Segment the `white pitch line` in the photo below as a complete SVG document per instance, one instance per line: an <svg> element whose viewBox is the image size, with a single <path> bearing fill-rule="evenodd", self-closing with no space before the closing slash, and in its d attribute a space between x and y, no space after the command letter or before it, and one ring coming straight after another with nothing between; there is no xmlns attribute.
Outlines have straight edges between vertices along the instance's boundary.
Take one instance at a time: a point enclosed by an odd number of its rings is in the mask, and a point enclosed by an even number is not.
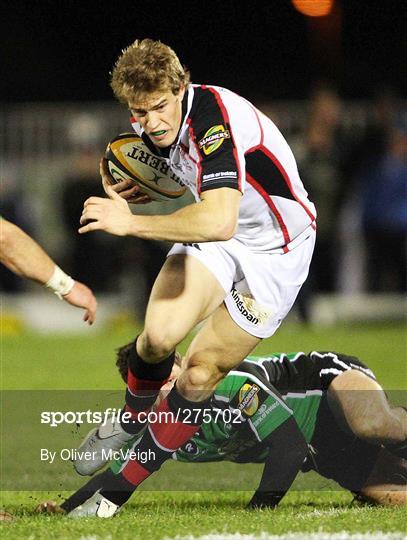
<svg viewBox="0 0 407 540"><path fill-rule="evenodd" d="M281 535L272 535L266 532L262 532L258 534L224 533L212 533L200 536L186 535L188 536L165 537L164 540L406 540L406 534L401 532L386 533L378 531L365 533L349 533L345 531L334 533L320 531L315 533L288 533Z"/></svg>

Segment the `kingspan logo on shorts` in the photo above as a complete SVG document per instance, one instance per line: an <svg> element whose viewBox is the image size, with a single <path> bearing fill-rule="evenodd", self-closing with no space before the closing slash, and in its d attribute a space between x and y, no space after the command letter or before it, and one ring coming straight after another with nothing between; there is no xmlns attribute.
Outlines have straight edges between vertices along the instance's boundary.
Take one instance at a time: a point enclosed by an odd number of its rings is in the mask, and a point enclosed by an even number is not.
<svg viewBox="0 0 407 540"><path fill-rule="evenodd" d="M234 288L232 288L231 293L232 297L235 302L237 308L240 312L247 320L255 325L264 323L270 318L271 312L264 307L260 305L255 300L250 293L243 293L238 291Z"/></svg>
<svg viewBox="0 0 407 540"><path fill-rule="evenodd" d="M222 125L216 125L208 129L198 144L199 148L202 149L205 155L208 155L215 151L222 145L224 140L230 137L230 132Z"/></svg>

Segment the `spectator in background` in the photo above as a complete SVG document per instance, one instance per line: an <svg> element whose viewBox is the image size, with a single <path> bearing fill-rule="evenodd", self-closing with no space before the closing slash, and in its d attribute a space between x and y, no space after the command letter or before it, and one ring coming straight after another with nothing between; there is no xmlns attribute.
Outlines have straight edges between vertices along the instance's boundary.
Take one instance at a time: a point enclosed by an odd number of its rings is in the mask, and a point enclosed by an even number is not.
<svg viewBox="0 0 407 540"><path fill-rule="evenodd" d="M407 112L398 111L392 117L392 122L389 132L383 127L383 133L387 133L387 141L383 145L383 151L365 162L360 174L362 215L362 224L365 242L366 253L367 287L369 292L393 291L398 292L407 292L407 252L406 248L407 236Z"/></svg>
<svg viewBox="0 0 407 540"><path fill-rule="evenodd" d="M369 110L368 121L363 133L356 135L349 147L348 155L344 165L346 177L352 178L354 183L358 184L363 171L367 168L373 167L386 151L389 137L395 118L396 112L398 107L396 94L394 90L386 86L384 86L375 90Z"/></svg>
<svg viewBox="0 0 407 540"><path fill-rule="evenodd" d="M102 233L98 233L92 238L77 234L77 224L82 212L82 200L94 195L99 197L104 195L98 174L98 158L96 152L92 149L84 147L77 155L71 168L72 172L64 178L62 193L62 215L71 246L70 262L68 266L71 272L82 280L91 284L96 292L113 290L119 282L122 269L122 263L119 252L119 244L113 245L110 238ZM108 251L110 257L105 257Z"/></svg>
<svg viewBox="0 0 407 540"><path fill-rule="evenodd" d="M372 114L363 137L353 146L348 162L353 171L360 199L361 224L366 254L366 289L370 292L381 292L386 291L405 292L407 279L406 248L407 224L407 117L396 92L392 87L384 86L376 89L372 104Z"/></svg>
<svg viewBox="0 0 407 540"><path fill-rule="evenodd" d="M63 180L62 197L62 216L68 235L68 245L70 249L67 266L71 272L82 280L91 284L95 291L110 291L115 289L120 281L121 270L123 265L119 255L119 244L114 245L106 235L99 233L92 239L83 237L77 233L77 224L82 212L81 201L93 195L102 197L105 193L100 185L100 178L98 172L98 164L99 156L104 144L100 122L96 116L84 112L75 116L67 127L67 137L73 147L74 155L69 164L69 171ZM108 251L110 257L105 257Z"/></svg>
<svg viewBox="0 0 407 540"><path fill-rule="evenodd" d="M344 134L340 126L341 112L341 102L335 89L327 84L319 82L314 88L310 97L308 115L304 132L291 142L294 152L297 157L298 167L311 198L315 203L318 214L318 232L315 250L311 265L309 277L303 287L298 300L298 306L301 317L305 320L309 320L310 299L315 292L334 292L336 285L338 262L338 217L345 189L345 181L342 175L341 168L346 147Z"/></svg>

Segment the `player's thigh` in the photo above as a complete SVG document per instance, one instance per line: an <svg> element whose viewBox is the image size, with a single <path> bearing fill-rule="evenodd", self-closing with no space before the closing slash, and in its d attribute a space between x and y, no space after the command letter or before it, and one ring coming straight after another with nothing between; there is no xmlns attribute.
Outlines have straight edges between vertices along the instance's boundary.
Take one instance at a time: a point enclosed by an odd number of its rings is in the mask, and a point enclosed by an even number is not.
<svg viewBox="0 0 407 540"><path fill-rule="evenodd" d="M374 380L367 375L355 369L351 369L336 377L331 383L327 392L329 405L337 421L343 429L354 432L356 434L365 434L374 433L376 429L388 416L390 412L390 407L384 392L380 385Z"/></svg>
<svg viewBox="0 0 407 540"><path fill-rule="evenodd" d="M209 395L216 385L228 372L239 364L255 347L262 340L248 333L236 324L229 314L223 303L215 311L206 321L191 343L186 354L185 370L177 384L185 390L184 395L192 387L203 389Z"/></svg>
<svg viewBox="0 0 407 540"><path fill-rule="evenodd" d="M173 334L177 344L199 322L207 317L222 303L225 292L213 273L206 268L197 258L187 255L174 255L167 258L153 286L147 308L145 320L145 331L156 329Z"/></svg>

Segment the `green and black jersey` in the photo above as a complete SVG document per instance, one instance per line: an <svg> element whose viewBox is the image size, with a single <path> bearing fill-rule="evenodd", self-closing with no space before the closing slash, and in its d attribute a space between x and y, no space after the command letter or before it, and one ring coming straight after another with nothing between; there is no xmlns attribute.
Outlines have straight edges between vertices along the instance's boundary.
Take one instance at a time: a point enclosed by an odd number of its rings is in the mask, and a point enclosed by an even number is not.
<svg viewBox="0 0 407 540"><path fill-rule="evenodd" d="M234 370L230 372L217 387L211 402L210 422L208 417L194 437L174 453L173 457L179 461L198 462L227 460L239 462L263 462L269 450L264 443L273 432L290 417L294 418L306 441L310 441L314 431L319 404L322 394L321 381L311 356L302 353L274 354L261 357L250 356Z"/></svg>
<svg viewBox="0 0 407 540"><path fill-rule="evenodd" d="M203 462L228 460L241 463L250 462L264 462L268 454L271 435L290 418L295 420L297 427L307 443L311 441L316 425L320 400L333 378L348 369L359 369L373 377L373 373L355 358L332 352L314 352L307 354L302 352L290 353L274 353L263 356L250 356L226 376L218 385L212 398L210 410L206 411L203 423L197 434L173 454L173 459L185 462ZM117 473L123 464L118 461L112 464L112 470Z"/></svg>
<svg viewBox="0 0 407 540"><path fill-rule="evenodd" d="M262 356L249 356L223 379L217 387L211 401L211 406L204 416L204 422L196 435L173 454L173 459L184 462L207 462L227 460L242 463L264 462L269 454L270 442L273 433L290 419L294 419L297 428L307 443L311 443L318 417L318 410L322 396L336 376L350 369L357 369L374 378L374 373L356 358L333 352L318 352L314 351L307 354L302 352L284 353L273 353ZM111 468L116 474L124 464L119 460L112 463ZM128 449L134 444L129 442Z"/></svg>
<svg viewBox="0 0 407 540"><path fill-rule="evenodd" d="M324 397L330 384L335 377L348 370L356 369L374 379L373 372L356 358L332 352L313 352L306 354L301 352L289 354L272 354L261 357L249 356L217 386L209 409L205 411L204 422L196 435L173 454L173 458L182 462L199 462L228 460L241 463L254 462L264 463L263 473L253 500L267 501L274 507L291 486L299 470L314 470L326 477L333 479L346 489L357 491L363 486L375 463L379 448L345 434L337 425ZM109 469L94 477L63 504L66 510L72 509L85 500L97 489L113 485L117 490L117 480L126 461L115 460ZM308 442L317 450L311 460L307 459ZM129 442L122 454L138 444L139 440Z"/></svg>

